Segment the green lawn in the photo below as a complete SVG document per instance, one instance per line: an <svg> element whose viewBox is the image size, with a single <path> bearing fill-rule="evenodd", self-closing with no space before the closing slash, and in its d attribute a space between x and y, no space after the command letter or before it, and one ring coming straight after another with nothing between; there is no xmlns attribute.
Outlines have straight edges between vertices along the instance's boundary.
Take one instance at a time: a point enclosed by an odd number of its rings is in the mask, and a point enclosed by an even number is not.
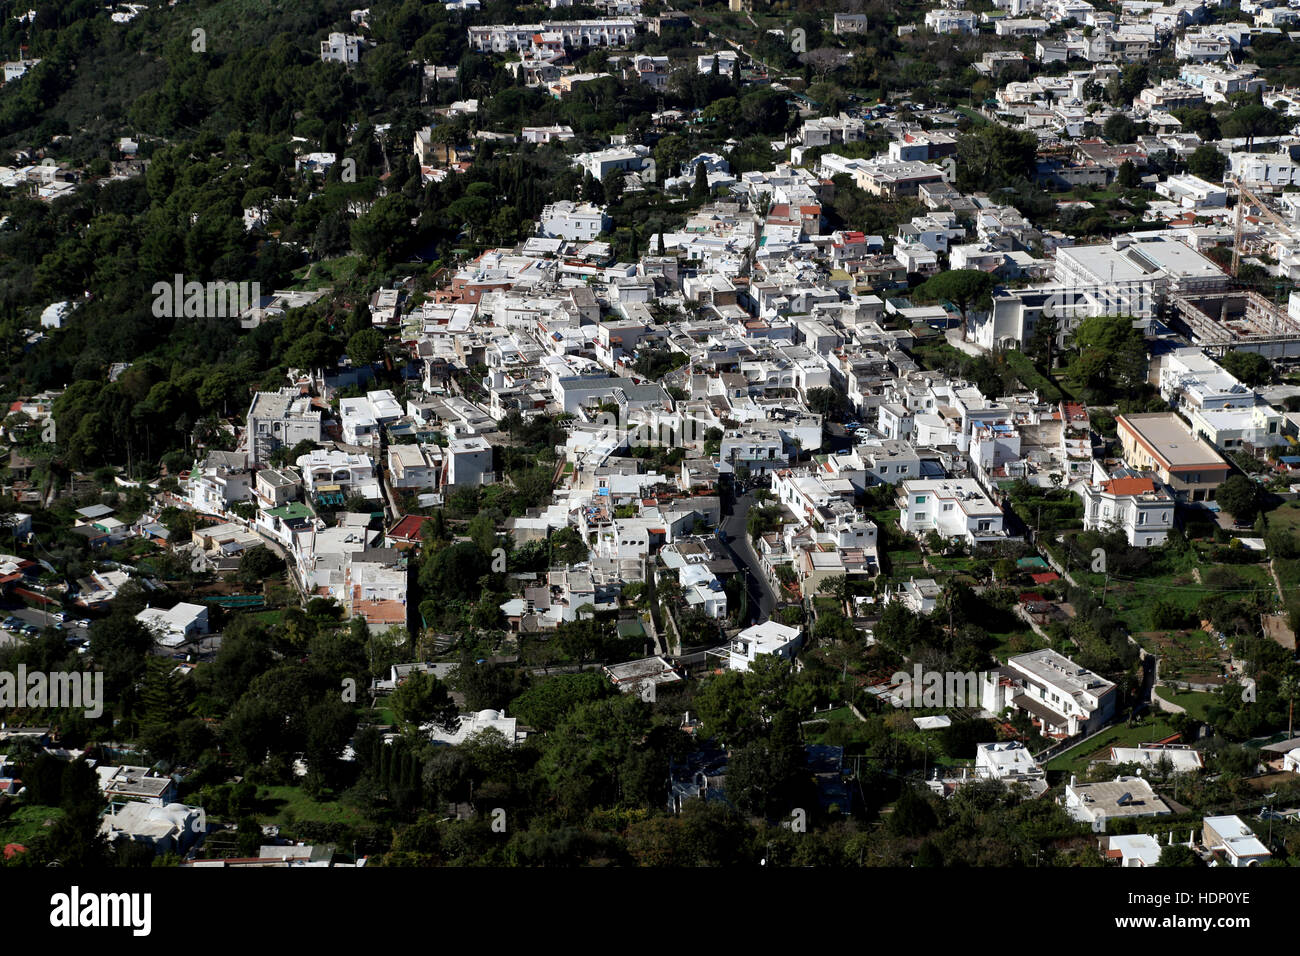
<svg viewBox="0 0 1300 956"><path fill-rule="evenodd" d="M1200 583L1191 571L1148 576L1138 581L1117 581L1113 578L1109 582L1108 601L1129 628L1133 632L1150 630L1150 610L1154 601L1158 599L1192 613L1207 596L1217 593L1225 593L1232 597L1242 597L1249 588L1275 593L1271 577L1265 564L1216 565L1203 558L1200 563ZM1224 572L1228 590L1223 591L1206 583L1205 575L1213 570L1217 573ZM1094 587L1104 582L1103 575L1081 575L1076 572L1076 577L1090 577Z"/></svg>
<svg viewBox="0 0 1300 956"><path fill-rule="evenodd" d="M1187 612L1194 612L1199 604L1212 590L1197 583L1191 572L1157 575L1134 582L1123 582L1109 581L1108 602L1132 633L1136 633L1151 630L1151 606L1158 599L1178 607Z"/></svg>
<svg viewBox="0 0 1300 956"><path fill-rule="evenodd" d="M1278 577L1284 589L1290 589L1300 587L1300 559L1274 559L1274 567Z"/></svg>
<svg viewBox="0 0 1300 956"><path fill-rule="evenodd" d="M313 291L321 288L344 284L355 277L361 266L362 260L357 256L345 256L316 263L311 267L298 270L294 275L294 286L306 291Z"/></svg>
<svg viewBox="0 0 1300 956"><path fill-rule="evenodd" d="M1026 625L1023 630L1004 632L989 632L991 637L996 638L998 642L990 651L991 655L1000 662L1004 663L1012 656L1047 646L1047 643ZM1018 638L1017 647L1012 647L1012 640Z"/></svg>
<svg viewBox="0 0 1300 956"><path fill-rule="evenodd" d="M1276 587L1266 564L1227 565L1226 568L1236 575L1240 583L1233 586L1241 588L1253 588L1270 591L1276 593Z"/></svg>
<svg viewBox="0 0 1300 956"><path fill-rule="evenodd" d="M281 624L285 613L285 609L274 609L252 612L248 615L260 624L268 626L273 626Z"/></svg>
<svg viewBox="0 0 1300 956"><path fill-rule="evenodd" d="M39 805L21 806L8 816L0 825L0 844L14 843L29 846L46 831L45 822L49 820L58 820L64 813L58 808Z"/></svg>
<svg viewBox="0 0 1300 956"><path fill-rule="evenodd" d="M1160 698L1170 703L1183 707L1191 717L1205 722L1208 718L1208 708L1216 701L1216 695L1212 693L1189 691L1176 692L1167 687L1157 687L1156 692Z"/></svg>
<svg viewBox="0 0 1300 956"><path fill-rule="evenodd" d="M891 571L890 578L897 580L905 580L914 576L926 577L930 574L924 566L924 559L920 550L888 550L887 555Z"/></svg>
<svg viewBox="0 0 1300 956"><path fill-rule="evenodd" d="M1290 501L1267 513L1267 519L1270 530L1277 530L1290 531L1293 535L1300 534L1300 501Z"/></svg>
<svg viewBox="0 0 1300 956"><path fill-rule="evenodd" d="M1165 716L1145 719L1141 724L1131 727L1120 724L1052 758L1046 765L1046 770L1079 773L1085 772L1091 759L1102 759L1112 746L1135 747L1141 744L1163 739L1176 732Z"/></svg>
<svg viewBox="0 0 1300 956"><path fill-rule="evenodd" d="M804 727L805 742L809 744L823 744L844 745L857 741L865 726L846 705L832 710L817 713L813 719L826 721L826 723L814 723Z"/></svg>
<svg viewBox="0 0 1300 956"><path fill-rule="evenodd" d="M952 572L958 574L966 574L978 577L987 575L994 562L988 559L965 556L948 556L935 554L928 557L930 565L937 570Z"/></svg>
<svg viewBox="0 0 1300 956"><path fill-rule="evenodd" d="M334 799L322 803L311 798L300 787L274 786L259 788L257 797L258 821L264 825L284 825L294 822L309 821L327 823L363 823L367 820L359 809L347 806Z"/></svg>

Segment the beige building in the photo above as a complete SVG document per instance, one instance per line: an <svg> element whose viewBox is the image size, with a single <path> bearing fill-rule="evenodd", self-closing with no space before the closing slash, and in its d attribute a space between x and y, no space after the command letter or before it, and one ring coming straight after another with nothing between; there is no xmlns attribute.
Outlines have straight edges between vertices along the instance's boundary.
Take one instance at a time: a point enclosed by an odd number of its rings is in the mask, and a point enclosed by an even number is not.
<svg viewBox="0 0 1300 956"><path fill-rule="evenodd" d="M1117 430L1127 463L1134 469L1154 471L1179 499L1194 501L1209 501L1214 499L1216 490L1229 474L1229 465L1205 441L1192 435L1175 412L1123 415L1117 416Z"/></svg>

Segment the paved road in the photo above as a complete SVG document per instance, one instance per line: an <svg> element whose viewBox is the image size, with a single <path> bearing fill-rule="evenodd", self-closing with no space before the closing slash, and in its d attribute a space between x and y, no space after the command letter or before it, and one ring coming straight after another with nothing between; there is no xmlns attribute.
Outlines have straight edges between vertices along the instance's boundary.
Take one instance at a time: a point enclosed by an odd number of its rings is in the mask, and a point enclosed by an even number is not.
<svg viewBox="0 0 1300 956"><path fill-rule="evenodd" d="M750 544L746 528L746 518L749 508L755 503L751 493L736 498L730 510L723 517L721 526L726 535L726 544L736 564L746 572L751 617L761 622L769 619L775 610L777 599L763 572L757 555Z"/></svg>

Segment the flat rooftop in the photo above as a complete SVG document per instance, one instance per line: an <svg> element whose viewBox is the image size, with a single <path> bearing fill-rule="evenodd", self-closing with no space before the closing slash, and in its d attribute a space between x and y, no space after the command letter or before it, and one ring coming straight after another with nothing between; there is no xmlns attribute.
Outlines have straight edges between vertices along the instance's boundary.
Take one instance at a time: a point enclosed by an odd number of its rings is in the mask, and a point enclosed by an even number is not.
<svg viewBox="0 0 1300 956"><path fill-rule="evenodd" d="M1079 796L1082 807L1092 812L1103 811L1107 818L1129 816L1167 815L1172 813L1170 807L1155 793L1144 779L1136 777L1123 777L1113 781L1073 785L1072 789Z"/></svg>
<svg viewBox="0 0 1300 956"><path fill-rule="evenodd" d="M1102 693L1116 685L1054 651L1048 648L1012 657L1007 663L1013 667L1073 696L1084 691Z"/></svg>
<svg viewBox="0 0 1300 956"><path fill-rule="evenodd" d="M1162 459L1167 467L1178 469L1201 465L1209 467L1225 467L1225 462L1207 443L1189 433L1175 412L1128 414L1118 416L1118 422L1126 425L1157 455Z"/></svg>

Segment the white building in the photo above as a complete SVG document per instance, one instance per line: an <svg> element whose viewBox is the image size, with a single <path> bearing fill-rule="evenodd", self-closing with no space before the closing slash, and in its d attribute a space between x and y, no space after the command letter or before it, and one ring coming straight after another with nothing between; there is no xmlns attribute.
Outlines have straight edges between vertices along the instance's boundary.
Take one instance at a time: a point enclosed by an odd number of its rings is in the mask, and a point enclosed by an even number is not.
<svg viewBox="0 0 1300 956"><path fill-rule="evenodd" d="M924 22L927 29L937 33L950 33L954 32L970 34L976 33L978 28L978 15L973 12L944 7L930 10L926 12Z"/></svg>
<svg viewBox="0 0 1300 956"><path fill-rule="evenodd" d="M339 399L339 414L344 442L351 445L367 445L378 441L379 425L366 398L360 397Z"/></svg>
<svg viewBox="0 0 1300 956"><path fill-rule="evenodd" d="M450 486L471 485L475 486L492 483L495 479L492 447L484 438L477 436L451 439L445 453L447 468L446 484Z"/></svg>
<svg viewBox="0 0 1300 956"><path fill-rule="evenodd" d="M374 471L374 462L369 456L334 450L316 449L296 459L296 464L303 476L304 486L311 495L335 491L345 496L357 495L369 499L378 499L380 495L379 483Z"/></svg>
<svg viewBox="0 0 1300 956"><path fill-rule="evenodd" d="M975 773L978 778L997 780L1009 786L1020 784L1027 786L1033 795L1038 796L1047 789L1045 770L1035 760L1027 747L1019 741L1004 741L976 745Z"/></svg>
<svg viewBox="0 0 1300 956"><path fill-rule="evenodd" d="M1068 736L1090 733L1106 725L1114 716L1117 693L1116 685L1050 649L1042 649L1010 658L1006 665L984 677L982 702L984 709L996 714L1008 707L1030 713L1045 735Z"/></svg>
<svg viewBox="0 0 1300 956"><path fill-rule="evenodd" d="M580 166L597 180L603 180L608 173L614 170L622 170L630 172L653 170L654 164L649 148L641 145L629 147L614 147L573 156L573 163Z"/></svg>
<svg viewBox="0 0 1300 956"><path fill-rule="evenodd" d="M145 608L136 615L136 619L154 634L157 641L166 646L175 646L185 642L189 637L208 633L208 610L205 606L180 602L171 609Z"/></svg>
<svg viewBox="0 0 1300 956"><path fill-rule="evenodd" d="M359 62L359 52L362 41L362 37L336 32L331 32L327 41L321 41L320 48L321 61L342 63L348 65L353 65Z"/></svg>
<svg viewBox="0 0 1300 956"><path fill-rule="evenodd" d="M1238 92L1261 93L1266 89L1267 81L1252 70L1240 69L1227 69L1216 63L1211 64L1186 64L1182 67L1179 78L1183 82L1200 90L1208 102L1215 103L1226 102L1228 96Z"/></svg>
<svg viewBox="0 0 1300 956"><path fill-rule="evenodd" d="M1207 849L1222 854L1227 865L1234 867L1256 866L1271 859L1271 852L1254 834L1250 828L1236 815L1204 817L1202 842Z"/></svg>
<svg viewBox="0 0 1300 956"><path fill-rule="evenodd" d="M1175 499L1150 478L1127 477L1107 480L1096 484L1084 482L1077 485L1077 491L1084 503L1084 526L1086 530L1106 531L1112 528L1122 529L1130 545L1136 547L1157 547L1165 544L1169 532L1174 526Z"/></svg>
<svg viewBox="0 0 1300 956"><path fill-rule="evenodd" d="M1291 186L1300 186L1300 166L1293 161L1289 153L1264 154L1243 152L1234 152L1229 155L1231 172L1241 181L1250 186L1266 186L1281 189Z"/></svg>
<svg viewBox="0 0 1300 956"><path fill-rule="evenodd" d="M922 536L933 529L942 537L959 539L970 545L1005 540L1004 514L982 490L974 479L920 479L903 481L899 500L901 529L911 534Z"/></svg>
<svg viewBox="0 0 1300 956"><path fill-rule="evenodd" d="M559 238L574 241L589 241L610 230L611 222L604 208L590 203L576 203L566 199L545 206L539 220L539 235L550 238Z"/></svg>
<svg viewBox="0 0 1300 956"><path fill-rule="evenodd" d="M196 510L220 514L236 502L251 499L254 474L247 464L247 456L242 452L229 452L215 451L208 453L207 457L192 470L186 489L188 500Z"/></svg>
<svg viewBox="0 0 1300 956"><path fill-rule="evenodd" d="M1156 184L1155 190L1157 194L1164 196L1177 203L1183 208L1196 210L1212 208L1224 208L1227 204L1227 191L1222 184L1214 184L1191 174L1171 174L1163 181Z"/></svg>
<svg viewBox="0 0 1300 956"><path fill-rule="evenodd" d="M732 641L729 648L728 667L734 670L747 671L759 655L768 654L791 660L801 643L802 633L800 629L769 620L752 626L740 632Z"/></svg>
<svg viewBox="0 0 1300 956"><path fill-rule="evenodd" d="M310 396L303 395L295 390L286 388L278 392L256 392L246 419L245 444L251 466L266 464L271 453L283 447L292 447L303 440L320 443L322 436L320 411L314 407Z"/></svg>
<svg viewBox="0 0 1300 956"><path fill-rule="evenodd" d="M578 51L599 47L626 46L636 35L636 20L612 18L593 20L551 21L538 24L522 24L475 26L468 28L469 46L477 52L504 53L514 51L527 51L532 49L537 34L554 34L562 47Z"/></svg>
<svg viewBox="0 0 1300 956"><path fill-rule="evenodd" d="M1200 349L1188 347L1177 349L1163 357L1160 365L1158 381L1161 396L1177 410L1230 408L1253 404L1256 398L1253 393Z"/></svg>
<svg viewBox="0 0 1300 956"><path fill-rule="evenodd" d="M159 854L171 852L184 853L207 832L204 810L200 807L173 803L161 806L131 801L124 804L113 804L102 818L100 832L111 844L124 839L144 844Z"/></svg>
<svg viewBox="0 0 1300 956"><path fill-rule="evenodd" d="M1122 868L1145 867L1157 866L1162 849L1155 837L1149 834L1129 834L1109 836L1107 856L1120 859Z"/></svg>
<svg viewBox="0 0 1300 956"><path fill-rule="evenodd" d="M1163 767L1175 773L1195 772L1204 768L1204 760L1201 752L1187 745L1141 745L1137 747L1112 747L1109 762L1117 765L1131 763L1137 764L1145 770L1159 770Z"/></svg>
<svg viewBox="0 0 1300 956"><path fill-rule="evenodd" d="M442 450L438 445L422 444L389 445L387 452L387 462L390 485L395 488L418 489L428 488L436 491L440 488L442 473L445 467L445 458Z"/></svg>
<svg viewBox="0 0 1300 956"><path fill-rule="evenodd" d="M717 64L717 73L726 76L730 76L734 68L738 55L734 50L725 50L697 56L697 72L702 74L713 73L715 60Z"/></svg>
<svg viewBox="0 0 1300 956"><path fill-rule="evenodd" d="M542 144L552 142L562 142L574 139L575 135L571 127L566 125L557 125L545 127L523 127L521 133L521 140L527 143Z"/></svg>
<svg viewBox="0 0 1300 956"><path fill-rule="evenodd" d="M170 775L155 773L150 767L129 765L107 766L101 764L95 767L101 792L107 800L132 800L161 807L174 802L177 794L177 785Z"/></svg>
<svg viewBox="0 0 1300 956"><path fill-rule="evenodd" d="M809 147L843 143L862 142L865 138L865 120L841 113L834 117L819 117L806 120L801 129L801 144Z"/></svg>
<svg viewBox="0 0 1300 956"><path fill-rule="evenodd" d="M1060 801L1073 820L1090 824L1094 831L1105 832L1107 820L1118 817L1126 818L1170 815L1173 811L1152 789L1148 782L1140 777L1121 777L1113 781L1080 784L1072 777Z"/></svg>
<svg viewBox="0 0 1300 956"><path fill-rule="evenodd" d="M1153 298L1165 291L1190 293L1220 290L1227 286L1228 276L1216 263L1184 242L1163 235L1144 233L1116 237L1110 243L1063 247L1057 250L1056 280L1067 286L1085 287L1117 284L1145 292Z"/></svg>
<svg viewBox="0 0 1300 956"><path fill-rule="evenodd" d="M527 736L524 732L519 731L517 718L506 717L504 711L488 710L460 715L456 729L451 731L432 725L426 725L421 728L428 735L431 742L438 745L455 746L463 743L471 736L486 730L495 730L504 737L507 745L513 747Z"/></svg>
<svg viewBox="0 0 1300 956"><path fill-rule="evenodd" d="M1283 414L1260 399L1253 404L1213 409L1192 409L1187 412L1193 434L1226 453L1242 451L1261 457L1272 447L1282 447L1289 444L1285 432L1286 419ZM1255 393L1249 392L1250 397L1255 398Z"/></svg>

